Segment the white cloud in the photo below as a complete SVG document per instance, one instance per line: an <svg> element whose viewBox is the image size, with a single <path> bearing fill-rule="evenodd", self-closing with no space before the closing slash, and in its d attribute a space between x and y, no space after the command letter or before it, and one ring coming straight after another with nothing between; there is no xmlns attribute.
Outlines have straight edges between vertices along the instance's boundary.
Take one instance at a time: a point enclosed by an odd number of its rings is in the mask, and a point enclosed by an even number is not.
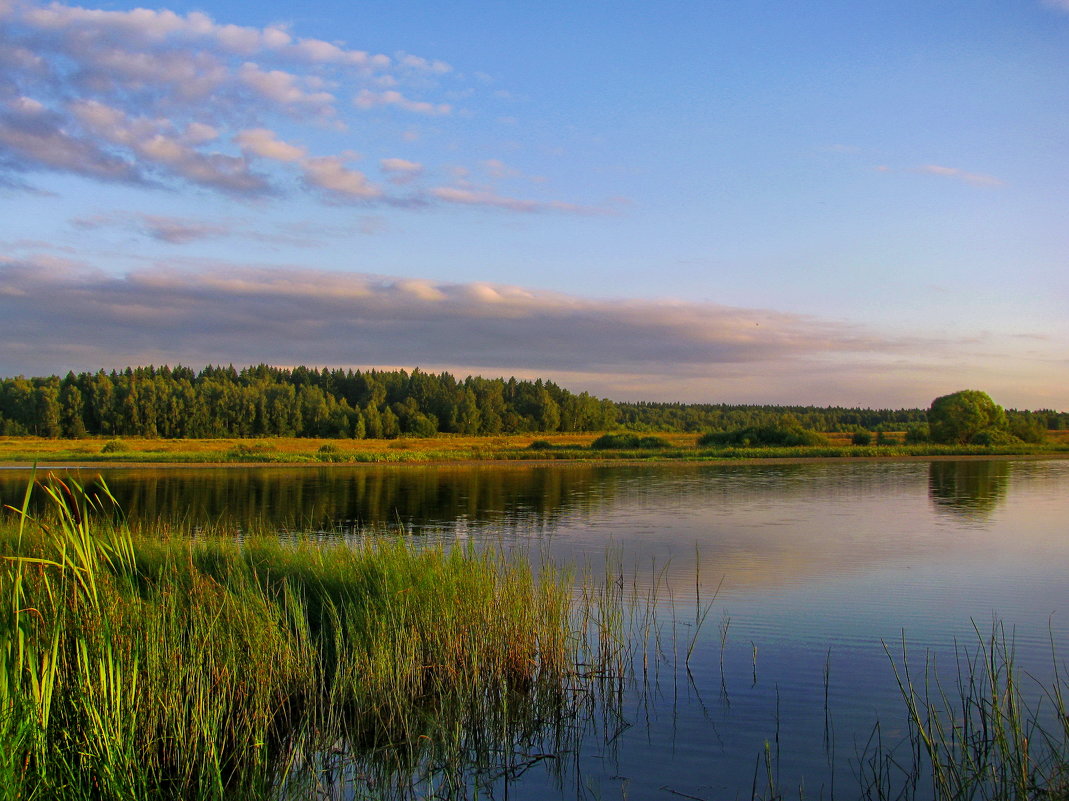
<svg viewBox="0 0 1069 801"><path fill-rule="evenodd" d="M424 168L422 164L404 159L398 158L388 158L380 160L380 169L389 176L389 180L396 184L409 184L423 174Z"/></svg>
<svg viewBox="0 0 1069 801"><path fill-rule="evenodd" d="M299 76L279 70L264 71L255 63L245 62L238 71L239 79L263 97L284 106L301 106L310 107L322 114L332 114L334 96L326 92L308 92L301 88Z"/></svg>
<svg viewBox="0 0 1069 801"><path fill-rule="evenodd" d="M235 141L243 151L260 157L283 162L298 162L307 156L305 148L287 143L277 138L274 132L267 129L248 129L241 132L234 137Z"/></svg>
<svg viewBox="0 0 1069 801"><path fill-rule="evenodd" d="M587 206L554 200L544 201L533 200L500 195L491 189L462 186L436 187L429 190L429 195L435 199L448 203L467 206L503 209L514 212L533 213L549 211L567 214L588 215L613 214L613 209L606 207Z"/></svg>
<svg viewBox="0 0 1069 801"><path fill-rule="evenodd" d="M71 105L71 114L95 135L111 144L125 148L152 166L182 177L190 181L233 194L261 194L269 189L265 179L251 172L245 159L218 153L205 153L197 150L176 133L174 124L170 120L159 118L130 118L121 110L96 101L77 101ZM198 129L194 132L204 134L204 129Z"/></svg>
<svg viewBox="0 0 1069 801"><path fill-rule="evenodd" d="M354 105L365 110L382 106L395 107L414 113L434 116L447 115L453 111L450 104L411 100L396 90L390 90L379 92L365 89L360 91L354 99Z"/></svg>
<svg viewBox="0 0 1069 801"><path fill-rule="evenodd" d="M927 164L916 169L919 172L962 181L977 186L1000 186L1004 183L994 176L978 173L969 172L956 168L932 164Z"/></svg>
<svg viewBox="0 0 1069 801"><path fill-rule="evenodd" d="M977 344L937 337L890 338L860 326L761 309L736 308L710 303L585 298L490 283L455 284L420 279L205 263L194 269L159 268L117 277L64 258L33 256L0 263L0 374L61 372L160 361L202 364L211 362L354 365L442 365L464 372L504 371L545 377L576 376L611 396L637 399L919 405L958 386L983 385L1010 405L1027 407L1032 396L1048 407L1069 408L1069 397L1050 393L1052 387L1069 387L1069 366L1057 341L1040 354L1023 358L1006 342L1001 353L991 354L992 339ZM168 220L144 220L144 224L167 228Z"/></svg>
<svg viewBox="0 0 1069 801"><path fill-rule="evenodd" d="M442 82L466 80L441 60L408 53L387 56L320 39L297 36L285 26L248 27L218 22L205 13L138 8L124 11L22 0L2 6L4 43L0 50L0 187L34 192L28 180L35 171L67 172L89 179L176 189L188 184L242 198L310 188L332 200L355 199L405 206L426 206L428 200L522 212L556 210L568 213L591 213L592 209L560 200L527 200L467 186L404 194L400 188L434 168L388 154L375 154L385 179L381 188L346 164L351 140L331 146L324 132L350 133L347 119L374 126L356 110L392 109L426 117L449 118L455 107L442 99L463 94L463 87L446 89ZM301 125L314 125L318 153L289 141ZM484 164L491 177L505 177L512 172L500 161ZM408 142L420 135L411 130L400 135ZM354 98L352 104L338 104L338 97ZM383 139L372 131L370 142Z"/></svg>
<svg viewBox="0 0 1069 801"><path fill-rule="evenodd" d="M136 165L107 151L91 139L67 131L63 117L47 109L33 98L18 97L0 109L0 168L6 163L9 169L29 169L35 166L67 171L100 180L126 182L139 182L143 179Z"/></svg>
<svg viewBox="0 0 1069 801"><path fill-rule="evenodd" d="M336 195L365 200L379 198L382 194L381 190L371 184L362 172L345 167L342 159L338 157L319 157L305 160L302 164L304 171L304 180L310 185Z"/></svg>

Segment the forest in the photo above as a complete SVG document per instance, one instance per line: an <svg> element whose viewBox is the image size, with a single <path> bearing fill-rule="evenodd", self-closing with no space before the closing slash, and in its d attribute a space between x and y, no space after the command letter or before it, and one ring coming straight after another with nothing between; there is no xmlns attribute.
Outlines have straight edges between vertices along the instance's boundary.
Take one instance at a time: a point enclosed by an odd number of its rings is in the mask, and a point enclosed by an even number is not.
<svg viewBox="0 0 1069 801"><path fill-rule="evenodd" d="M417 369L388 371L274 367L261 364L243 368L212 366L196 371L184 366L131 367L118 371L0 379L0 435L45 437L126 436L173 438L260 437L390 438L439 434L488 435L534 432L574 432L625 429L639 431L724 431L788 417L806 428L820 431L899 430L926 420L925 409L869 409L834 407L618 402L564 389L551 381L469 377L460 380L448 373L428 373ZM1006 410L1009 415L1054 430L1069 428L1069 412Z"/></svg>

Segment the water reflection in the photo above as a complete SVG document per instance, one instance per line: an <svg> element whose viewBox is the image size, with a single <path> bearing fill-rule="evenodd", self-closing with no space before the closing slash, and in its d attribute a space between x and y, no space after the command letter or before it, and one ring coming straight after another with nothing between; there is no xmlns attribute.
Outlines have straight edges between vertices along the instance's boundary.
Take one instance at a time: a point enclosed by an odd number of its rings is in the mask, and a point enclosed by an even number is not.
<svg viewBox="0 0 1069 801"><path fill-rule="evenodd" d="M1005 501L1010 478L1011 461L978 460L974 461L932 461L929 466L929 495L937 511L976 521L987 519L995 509Z"/></svg>
<svg viewBox="0 0 1069 801"><path fill-rule="evenodd" d="M321 531L324 539L366 524L397 524L420 534L544 547L557 563L584 566L611 551L623 568L626 588L655 605L659 616L628 618L648 656L634 665L643 686L627 692L616 707L627 720L522 726L490 744L490 761L473 751L466 774L445 780L436 750L414 752L415 772L361 760L334 773L333 798L358 798L362 777L372 775L395 794L531 799L577 797L745 797L754 785L755 761L764 776L767 743L783 744L773 755L783 786L803 780L810 798L857 780L855 768L877 717L885 722L889 739L902 739L901 703L884 644L907 646L922 670L929 651L952 671L959 643L971 642L995 615L1011 626L1019 665L1041 681L1069 657L1069 540L1063 535L1069 514L1069 460L1006 461L840 462L808 464L598 466L594 465L256 468L105 471L105 478L133 519L176 518L199 524L223 515L243 525L249 521ZM20 504L28 473L0 473L0 501ZM471 750L466 724L456 724L448 755ZM701 616L719 586L719 596L706 617ZM438 747L436 735L418 747Z"/></svg>
<svg viewBox="0 0 1069 801"><path fill-rule="evenodd" d="M195 526L224 521L244 527L258 524L274 528L318 531L400 526L413 530L495 525L510 528L541 529L551 526L566 513L595 510L612 496L614 482L596 467L579 466L556 469L505 466L447 467L379 467L160 469L73 471L84 484L103 477L130 521L172 520ZM28 474L14 471L0 475L0 503L15 505L21 502Z"/></svg>

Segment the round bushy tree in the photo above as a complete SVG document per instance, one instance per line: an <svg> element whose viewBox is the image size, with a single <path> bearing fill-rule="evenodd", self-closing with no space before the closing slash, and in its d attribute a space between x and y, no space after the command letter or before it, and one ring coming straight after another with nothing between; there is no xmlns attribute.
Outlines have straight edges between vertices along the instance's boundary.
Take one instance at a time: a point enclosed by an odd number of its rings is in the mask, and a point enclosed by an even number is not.
<svg viewBox="0 0 1069 801"><path fill-rule="evenodd" d="M964 390L936 398L932 403L928 415L931 440L936 443L953 444L966 444L973 441L994 442L1001 439L1000 434L1008 434L1008 423L1005 411L984 392L975 390Z"/></svg>

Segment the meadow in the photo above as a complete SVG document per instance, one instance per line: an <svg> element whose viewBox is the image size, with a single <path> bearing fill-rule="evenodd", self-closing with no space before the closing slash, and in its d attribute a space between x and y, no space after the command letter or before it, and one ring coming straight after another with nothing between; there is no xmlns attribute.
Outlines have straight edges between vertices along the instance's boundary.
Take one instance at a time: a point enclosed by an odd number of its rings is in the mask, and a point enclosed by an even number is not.
<svg viewBox="0 0 1069 801"><path fill-rule="evenodd" d="M660 432L654 436L668 443L666 448L592 449L590 445L606 432L497 435L493 436L438 435L431 437L404 437L392 439L329 439L282 437L205 439L109 438L56 439L24 436L0 437L0 464L19 465L72 463L109 465L150 463L199 464L399 463L538 460L610 461L623 459L696 461L783 458L844 458L1032 455L1055 456L1069 452L1069 431L1050 431L1045 444L973 445L904 444L902 432L888 432L886 445L851 445L849 433L835 432L824 435L828 444L802 447L698 447L698 433Z"/></svg>

